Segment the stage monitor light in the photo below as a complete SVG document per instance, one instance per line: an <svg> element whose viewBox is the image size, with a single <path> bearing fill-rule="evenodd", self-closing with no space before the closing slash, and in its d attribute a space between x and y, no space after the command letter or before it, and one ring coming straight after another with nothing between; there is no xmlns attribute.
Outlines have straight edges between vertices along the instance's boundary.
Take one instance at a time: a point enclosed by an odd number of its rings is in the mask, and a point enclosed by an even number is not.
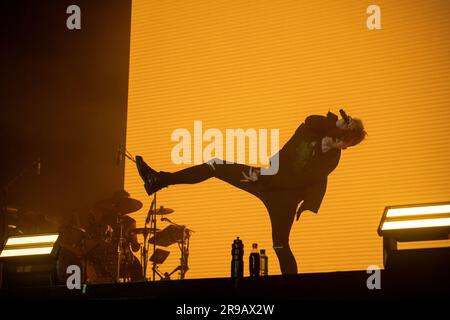
<svg viewBox="0 0 450 320"><path fill-rule="evenodd" d="M423 204L396 206L385 207L378 229L378 234L383 237L383 249L385 268L388 263L389 258L398 252L397 242L411 242L441 240L448 240L450 233L450 203L431 203L427 204Z"/></svg>
<svg viewBox="0 0 450 320"><path fill-rule="evenodd" d="M408 241L436 240L447 239L450 232L450 203L435 203L433 204L425 204L405 206L400 206L386 207L381 220L378 230L379 236L391 236L399 240Z"/></svg>
<svg viewBox="0 0 450 320"><path fill-rule="evenodd" d="M50 234L43 234L29 235L13 236L8 238L0 254L0 258L4 258L21 257L28 256L49 255L54 254L55 244L58 239L59 235L58 233L54 233Z"/></svg>
<svg viewBox="0 0 450 320"><path fill-rule="evenodd" d="M48 233L46 234L39 234L12 236L8 238L0 252L1 279L0 283L0 287L15 287L40 285L44 286L54 284L57 280L56 260L58 255L59 249L59 233Z"/></svg>

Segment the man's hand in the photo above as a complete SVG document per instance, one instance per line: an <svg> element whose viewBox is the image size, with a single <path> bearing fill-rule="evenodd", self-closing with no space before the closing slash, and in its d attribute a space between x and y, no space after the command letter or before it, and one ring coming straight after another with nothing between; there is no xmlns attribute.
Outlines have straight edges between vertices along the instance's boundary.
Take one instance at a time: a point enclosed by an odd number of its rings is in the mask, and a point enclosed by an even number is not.
<svg viewBox="0 0 450 320"><path fill-rule="evenodd" d="M333 148L334 148L334 141L332 137L331 137L325 136L327 137L322 138L321 144L322 152L327 152Z"/></svg>
<svg viewBox="0 0 450 320"><path fill-rule="evenodd" d="M243 171L242 173L245 179L239 180L242 182L256 182L258 179L260 173L260 169L251 168L249 169L249 173L248 177Z"/></svg>

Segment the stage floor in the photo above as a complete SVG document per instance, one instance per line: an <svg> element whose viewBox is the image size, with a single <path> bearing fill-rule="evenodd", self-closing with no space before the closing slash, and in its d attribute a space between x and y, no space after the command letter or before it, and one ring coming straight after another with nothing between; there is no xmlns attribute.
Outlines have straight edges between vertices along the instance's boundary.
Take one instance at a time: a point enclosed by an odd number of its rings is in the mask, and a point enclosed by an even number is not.
<svg viewBox="0 0 450 320"><path fill-rule="evenodd" d="M379 281L380 289L369 289L368 282L374 284L373 277L373 272L364 271L356 271L269 276L265 277L247 277L237 280L229 278L196 279L99 284L83 285L81 290L75 289L69 290L66 285L44 286L36 286L36 279L32 277L28 287L13 285L0 289L0 299L27 299L40 300L47 299L70 300L145 300L159 302L182 303L186 302L221 303L228 301L245 302L249 301L258 302L279 302L324 299L376 299L406 299L410 298L431 299L448 299L450 295L450 248L408 250L396 256L386 270L379 270Z"/></svg>
<svg viewBox="0 0 450 320"><path fill-rule="evenodd" d="M141 300L189 302L196 301L215 303L222 303L226 301L257 301L261 303L271 301L275 302L317 299L398 299L411 298L440 299L450 297L450 279L449 272L442 270L434 272L417 273L410 269L393 271L380 271L381 289L368 289L367 280L371 275L364 271L341 272L291 275L287 276L273 276L253 278L244 277L237 282L230 278L179 280L148 282L102 284L88 285L81 290L74 289L70 290L64 285L44 287L2 288L0 292L0 299L41 299L132 300L136 299Z"/></svg>

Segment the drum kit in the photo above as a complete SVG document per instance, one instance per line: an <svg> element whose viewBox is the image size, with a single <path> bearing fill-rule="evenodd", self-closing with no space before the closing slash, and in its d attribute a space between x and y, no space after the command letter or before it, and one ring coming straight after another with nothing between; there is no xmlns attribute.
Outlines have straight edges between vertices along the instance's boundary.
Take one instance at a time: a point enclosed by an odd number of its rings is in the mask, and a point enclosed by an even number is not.
<svg viewBox="0 0 450 320"><path fill-rule="evenodd" d="M37 225L32 223L24 225L23 221L29 221L42 218L50 225L57 228L60 233L59 243L60 247L57 263L57 272L59 281L63 283L67 280L66 270L69 265L79 265L82 270L82 275L84 283L103 283L157 280L156 275L161 280L169 280L173 273L179 271L179 279L183 279L188 269L187 263L189 251L189 239L192 231L185 226L176 224L167 218L175 210L161 206L157 208L152 205L148 212L144 227L136 227L136 220L129 216L143 207L143 203L130 197L126 191L122 190L111 197L97 202L91 207L82 220L77 213L67 216L52 216L12 207L7 207L8 235L14 235L34 233L28 226ZM177 243L181 252L180 265L171 272L162 274L159 269L161 264L165 261L170 252L159 247L167 248ZM147 278L148 261L152 263L153 276ZM156 227L157 220L164 222L165 228L161 229ZM140 243L137 239L144 239Z"/></svg>
<svg viewBox="0 0 450 320"><path fill-rule="evenodd" d="M184 279L185 275L188 270L189 240L193 231L185 226L176 224L165 216L174 213L173 209L156 206L156 192L154 195L143 227L137 227L135 220L129 215L138 211L144 206L139 200L131 198L129 193L123 190L114 193L112 197L98 201L92 205L88 212L65 215L47 215L31 210L7 206L7 189L28 170L34 166L40 166L40 158L26 168L5 187L0 195L0 218L1 234L8 236L24 234L43 233L42 220L47 227L46 232L58 230L60 234L59 241L60 249L57 262L57 271L59 282L65 282L67 278L66 270L69 265L77 265L82 268L83 283L99 283L156 280L156 275L161 280L170 280L172 275L178 271L179 279ZM161 264L165 261L170 252L159 247L167 247L177 244L180 251L180 264L173 271L161 273L160 268ZM147 274L148 261L152 263L152 277L148 279ZM157 219L167 224L164 229L157 228ZM125 157L135 162L134 158L127 152L121 152ZM143 238L142 244L137 240Z"/></svg>
<svg viewBox="0 0 450 320"><path fill-rule="evenodd" d="M170 275L179 270L179 279L183 279L188 269L187 262L189 250L189 240L192 230L171 221L165 216L174 212L173 209L162 207L157 208L151 205L144 227L136 227L136 221L128 215L141 209L143 205L140 201L129 197L128 193L122 191L110 198L95 203L91 211L91 218L85 233L81 240L75 240L83 249L80 257L84 260L86 281L91 283L106 282L124 282L149 280L146 275L149 261L153 263L152 267L153 273L151 280L157 280L155 275L159 275L161 280L170 280ZM168 247L178 243L181 253L180 266L170 273L166 273L162 276L158 269L165 260L155 260L154 257L163 250L157 247ZM166 222L169 224L163 229L156 228L158 216L162 222ZM138 240L138 236L143 239L141 244ZM149 252L152 252L152 258L149 258ZM139 254L140 260L134 255Z"/></svg>

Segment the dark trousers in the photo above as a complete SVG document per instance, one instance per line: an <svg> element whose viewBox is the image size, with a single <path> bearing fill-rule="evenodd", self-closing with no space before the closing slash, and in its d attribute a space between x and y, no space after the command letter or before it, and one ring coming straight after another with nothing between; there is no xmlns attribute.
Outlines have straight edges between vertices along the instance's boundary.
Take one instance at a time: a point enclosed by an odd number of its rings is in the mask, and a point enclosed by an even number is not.
<svg viewBox="0 0 450 320"><path fill-rule="evenodd" d="M259 198L264 204L269 214L272 228L272 234L273 246L279 260L280 267L282 274L297 274L297 264L289 245L289 235L295 216L297 207L301 200L301 194L296 190L276 188L270 183L272 178L275 180L276 176L260 176L261 179L255 182L241 182L244 178L242 171L248 175L250 167L246 165L233 163L232 164L220 163L216 160L213 164L208 163L194 166L173 173L163 172L160 173L162 180L165 185L181 184L191 184L198 183L213 177L220 179L236 187L252 194Z"/></svg>

